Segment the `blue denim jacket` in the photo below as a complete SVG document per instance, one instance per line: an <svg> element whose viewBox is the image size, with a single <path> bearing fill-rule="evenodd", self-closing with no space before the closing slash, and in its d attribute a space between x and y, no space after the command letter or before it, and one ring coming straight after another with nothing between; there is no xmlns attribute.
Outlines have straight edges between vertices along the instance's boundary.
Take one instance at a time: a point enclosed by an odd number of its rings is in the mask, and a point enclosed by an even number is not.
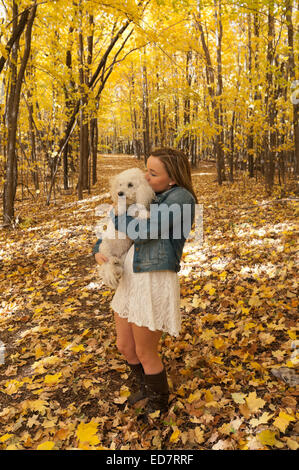
<svg viewBox="0 0 299 470"><path fill-rule="evenodd" d="M134 242L134 248L133 269L134 273L143 272L169 270L176 272L180 271L180 262L185 242L188 237L195 215L195 199L189 191L182 187L178 186L174 186L169 190L156 194L156 198L151 205L151 214L149 219L138 219L128 215L127 213L116 217L111 210L111 215L116 229L127 234ZM93 249L93 254L98 253L101 239L99 239Z"/></svg>

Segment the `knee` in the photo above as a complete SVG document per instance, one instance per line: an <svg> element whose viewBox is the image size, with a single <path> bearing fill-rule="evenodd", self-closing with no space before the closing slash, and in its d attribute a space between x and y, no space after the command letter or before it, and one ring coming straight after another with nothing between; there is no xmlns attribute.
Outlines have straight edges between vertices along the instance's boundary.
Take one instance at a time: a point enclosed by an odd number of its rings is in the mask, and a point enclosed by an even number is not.
<svg viewBox="0 0 299 470"><path fill-rule="evenodd" d="M117 339L116 344L118 351L122 354L128 359L132 358L131 357L136 355L135 350L135 344L130 344L129 342L125 341L121 338L122 339Z"/></svg>
<svg viewBox="0 0 299 470"><path fill-rule="evenodd" d="M152 353L141 344L142 345L136 345L136 354L142 364L147 362L153 355Z"/></svg>

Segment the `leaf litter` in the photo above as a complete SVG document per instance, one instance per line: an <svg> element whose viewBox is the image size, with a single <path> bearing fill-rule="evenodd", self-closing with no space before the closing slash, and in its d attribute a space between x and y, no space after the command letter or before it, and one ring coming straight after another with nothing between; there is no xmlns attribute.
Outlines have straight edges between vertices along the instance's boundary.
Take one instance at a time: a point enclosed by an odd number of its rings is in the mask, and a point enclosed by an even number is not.
<svg viewBox="0 0 299 470"><path fill-rule="evenodd" d="M286 201L279 201L275 195L266 201L262 186L259 182L241 178L234 183L217 187L212 165L202 163L194 173L193 180L203 212L204 237L201 245L191 240L185 246L180 275L181 291L182 331L177 339L163 333L160 349L169 377L170 393L170 408L167 414L156 413L144 421L140 406L132 409L127 406L129 369L116 349L112 310L109 305L114 292L99 285L91 250L95 241L96 209L99 203L109 202L108 178L119 169L143 164L130 157L107 156L100 159L100 192L96 187L80 203L71 195L61 195L52 206L45 208L44 202L23 201L16 206L23 222L13 231L0 231L1 292L0 315L0 337L4 360L0 368L0 449L123 449L201 449L226 450L286 449L297 450L299 446L297 412L298 361L296 335L298 306L296 268L298 264L298 202L292 193Z"/></svg>

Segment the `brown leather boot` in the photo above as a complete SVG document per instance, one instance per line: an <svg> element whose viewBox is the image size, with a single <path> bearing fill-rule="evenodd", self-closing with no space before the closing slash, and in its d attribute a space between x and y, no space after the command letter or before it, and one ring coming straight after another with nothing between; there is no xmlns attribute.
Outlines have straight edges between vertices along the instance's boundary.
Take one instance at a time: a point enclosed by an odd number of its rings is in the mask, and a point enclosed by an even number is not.
<svg viewBox="0 0 299 470"><path fill-rule="evenodd" d="M157 374L153 374L149 375L145 374L145 384L147 393L148 401L146 408L147 413L151 413L158 410L165 411L167 411L168 407L169 390L166 372L165 367L161 372Z"/></svg>
<svg viewBox="0 0 299 470"><path fill-rule="evenodd" d="M145 383L145 376L143 368L141 363L137 364L128 364L131 370L131 384L130 388L132 389L132 392L127 401L128 401L129 405L133 405L139 401L147 397Z"/></svg>

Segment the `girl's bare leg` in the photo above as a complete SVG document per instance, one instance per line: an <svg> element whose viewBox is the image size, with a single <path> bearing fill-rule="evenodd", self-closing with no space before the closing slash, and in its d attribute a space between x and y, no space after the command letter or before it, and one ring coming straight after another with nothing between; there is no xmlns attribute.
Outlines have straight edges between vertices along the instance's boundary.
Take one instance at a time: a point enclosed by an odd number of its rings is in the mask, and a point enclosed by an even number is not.
<svg viewBox="0 0 299 470"><path fill-rule="evenodd" d="M136 364L141 363L136 353L135 342L132 329L132 324L127 321L127 319L122 318L116 313L114 314L115 320L116 331L117 337L116 344L119 351L124 355L126 359L129 364Z"/></svg>
<svg viewBox="0 0 299 470"><path fill-rule="evenodd" d="M134 338L136 355L142 364L145 374L156 374L160 373L163 369L163 364L158 353L158 347L159 343L162 333L161 331L152 331L145 327L140 327L132 323L131 325L132 333Z"/></svg>

